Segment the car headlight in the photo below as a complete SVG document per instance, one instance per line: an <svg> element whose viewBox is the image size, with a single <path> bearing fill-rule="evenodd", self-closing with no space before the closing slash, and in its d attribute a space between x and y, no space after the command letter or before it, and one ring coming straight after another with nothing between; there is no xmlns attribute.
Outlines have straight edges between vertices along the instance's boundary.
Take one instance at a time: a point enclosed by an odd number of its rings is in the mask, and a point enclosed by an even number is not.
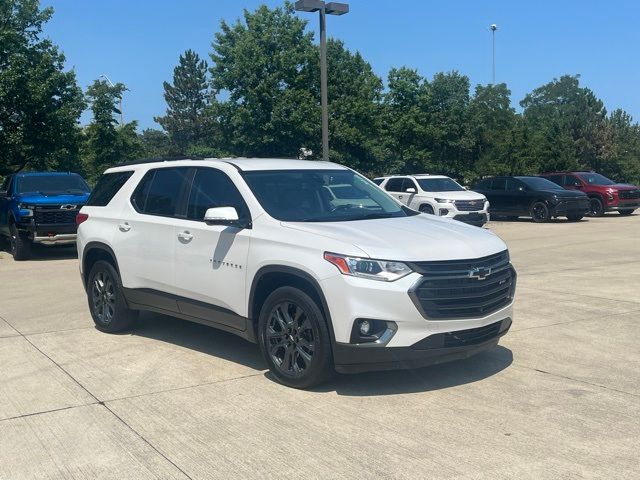
<svg viewBox="0 0 640 480"><path fill-rule="evenodd" d="M20 211L21 216L25 217L29 217L33 216L33 211L34 207L30 205L22 204L18 204L18 207L21 212Z"/></svg>
<svg viewBox="0 0 640 480"><path fill-rule="evenodd" d="M402 262L379 260L365 258L351 257L333 253L325 252L324 256L325 260L335 265L342 274L371 279L374 280L392 282L412 273L412 269Z"/></svg>
<svg viewBox="0 0 640 480"><path fill-rule="evenodd" d="M435 198L436 202L441 203L453 203L456 201L449 199Z"/></svg>

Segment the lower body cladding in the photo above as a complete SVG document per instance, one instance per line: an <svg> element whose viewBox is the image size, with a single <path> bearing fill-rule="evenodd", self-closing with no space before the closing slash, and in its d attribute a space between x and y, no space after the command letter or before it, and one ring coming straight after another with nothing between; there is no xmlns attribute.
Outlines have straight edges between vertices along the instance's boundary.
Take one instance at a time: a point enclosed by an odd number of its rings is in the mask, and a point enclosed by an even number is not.
<svg viewBox="0 0 640 480"><path fill-rule="evenodd" d="M378 282L355 277L342 276L326 279L321 283L327 299L340 298L341 302L329 303L329 308L335 335L334 362L336 370L341 373L354 373L368 371L414 368L466 358L496 346L500 337L509 331L513 316L513 289L509 292L510 297L496 309L476 318L434 319L426 318L417 308L409 293L422 278L420 274L415 273L394 282ZM373 325L383 325L378 340L362 344L355 336L359 323L366 320ZM515 271L512 285L515 286Z"/></svg>
<svg viewBox="0 0 640 480"><path fill-rule="evenodd" d="M608 211L619 211L634 210L640 208L640 200L638 201L620 202L616 205L610 205L606 207L607 212Z"/></svg>

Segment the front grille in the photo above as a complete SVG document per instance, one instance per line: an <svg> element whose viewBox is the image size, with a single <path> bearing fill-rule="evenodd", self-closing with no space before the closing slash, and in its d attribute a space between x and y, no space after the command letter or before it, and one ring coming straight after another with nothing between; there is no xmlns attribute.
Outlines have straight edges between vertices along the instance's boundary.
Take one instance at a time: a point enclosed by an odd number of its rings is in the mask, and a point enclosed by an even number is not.
<svg viewBox="0 0 640 480"><path fill-rule="evenodd" d="M640 199L640 189L638 190L620 190L618 194L619 198L619 199L623 200L634 199Z"/></svg>
<svg viewBox="0 0 640 480"><path fill-rule="evenodd" d="M431 335L420 341L414 344L411 348L418 350L461 347L477 345L490 341L505 333L509 328L511 324L510 318L486 326L452 332L439 333Z"/></svg>
<svg viewBox="0 0 640 480"><path fill-rule="evenodd" d="M484 200L456 200L454 203L456 207L459 211L478 211L483 209L484 205Z"/></svg>
<svg viewBox="0 0 640 480"><path fill-rule="evenodd" d="M424 317L430 319L474 318L486 316L509 304L512 300L515 288L516 274L509 261L508 251L478 259L466 260L425 262L416 262L410 265L424 277L408 292L411 298Z"/></svg>
<svg viewBox="0 0 640 480"><path fill-rule="evenodd" d="M61 205L54 205L52 206L39 206L34 209L34 220L36 224L71 224L75 223L75 218L79 210L79 206L71 210L65 209L61 209Z"/></svg>

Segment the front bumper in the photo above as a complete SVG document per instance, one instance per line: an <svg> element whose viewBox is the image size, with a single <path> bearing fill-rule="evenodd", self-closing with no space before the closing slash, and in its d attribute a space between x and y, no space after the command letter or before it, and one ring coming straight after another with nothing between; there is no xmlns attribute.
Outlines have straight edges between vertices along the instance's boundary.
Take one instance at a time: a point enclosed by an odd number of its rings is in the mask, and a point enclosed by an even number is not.
<svg viewBox="0 0 640 480"><path fill-rule="evenodd" d="M369 344L356 345L352 344L336 344L334 348L334 357L335 369L340 373L358 373L368 371L391 370L417 368L467 358L492 348L498 344L499 338L507 333L512 322L510 317L503 320L486 326L473 329L431 335L420 341L408 347L395 347L373 346Z"/></svg>
<svg viewBox="0 0 640 480"><path fill-rule="evenodd" d="M23 222L18 224L18 230L26 233L33 242L48 245L59 245L72 244L76 242L77 232L77 226L75 223L71 224L38 224L32 222Z"/></svg>
<svg viewBox="0 0 640 480"><path fill-rule="evenodd" d="M589 200L585 199L584 201L569 201L562 201L552 207L551 216L555 217L560 216L576 216L580 215L584 216L588 214L590 210Z"/></svg>
<svg viewBox="0 0 640 480"><path fill-rule="evenodd" d="M634 210L640 208L640 201L633 201L629 202L620 202L616 205L611 205L607 207L607 211L631 210Z"/></svg>
<svg viewBox="0 0 640 480"><path fill-rule="evenodd" d="M489 206L489 202L484 202L483 208L479 210L459 210L455 203L437 203L437 207L435 210L435 214L442 217L449 218L465 223L476 226L482 226L488 222L490 218L488 210Z"/></svg>

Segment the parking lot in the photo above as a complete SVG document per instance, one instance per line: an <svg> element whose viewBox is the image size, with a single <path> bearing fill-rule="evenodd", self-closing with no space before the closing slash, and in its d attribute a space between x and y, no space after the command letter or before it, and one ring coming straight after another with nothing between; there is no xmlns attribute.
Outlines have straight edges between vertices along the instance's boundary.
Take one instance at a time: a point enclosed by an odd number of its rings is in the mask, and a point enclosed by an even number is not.
<svg viewBox="0 0 640 480"><path fill-rule="evenodd" d="M640 245L640 216L611 215L574 223L493 222L488 225L508 243L519 276L514 326L497 349L463 361L411 371L342 376L314 391L297 391L271 381L255 346L230 334L146 312L136 330L122 335L104 335L92 327L73 249L38 249L33 261L15 263L7 252L0 253L0 479L69 478L167 479L172 478L549 478L636 478L640 469Z"/></svg>

